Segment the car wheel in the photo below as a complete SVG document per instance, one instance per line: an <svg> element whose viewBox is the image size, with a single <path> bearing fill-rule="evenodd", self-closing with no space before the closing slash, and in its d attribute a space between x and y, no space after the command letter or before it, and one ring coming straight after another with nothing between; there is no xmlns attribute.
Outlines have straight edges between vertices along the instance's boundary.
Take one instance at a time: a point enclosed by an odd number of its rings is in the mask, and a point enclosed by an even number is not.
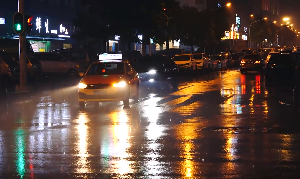
<svg viewBox="0 0 300 179"><path fill-rule="evenodd" d="M82 101L79 102L79 107L81 108L85 108L86 106L86 102Z"/></svg>

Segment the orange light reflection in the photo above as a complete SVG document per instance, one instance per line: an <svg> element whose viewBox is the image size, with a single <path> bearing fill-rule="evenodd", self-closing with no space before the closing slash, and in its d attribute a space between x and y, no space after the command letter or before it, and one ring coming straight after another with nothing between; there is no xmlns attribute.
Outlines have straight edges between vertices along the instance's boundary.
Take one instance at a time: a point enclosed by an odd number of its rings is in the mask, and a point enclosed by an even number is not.
<svg viewBox="0 0 300 179"><path fill-rule="evenodd" d="M113 152L112 154L115 159L112 163L113 169L112 167L112 172L117 173L121 175L123 175L134 172L132 168L131 167L132 161L128 161L127 158L131 157L127 150L130 147L129 138L131 130L129 125L128 124L128 117L125 111L121 111L119 112L114 112L110 115L113 122L114 123L113 128L113 142L114 146L113 149L109 149Z"/></svg>
<svg viewBox="0 0 300 179"><path fill-rule="evenodd" d="M76 127L76 131L78 136L78 140L76 144L76 148L78 158L79 157L75 163L76 167L76 172L79 173L92 173L90 162L88 159L88 158L90 155L88 151L88 147L89 135L88 133L89 127L87 124L89 120L89 119L86 113L80 113L79 115L78 124Z"/></svg>

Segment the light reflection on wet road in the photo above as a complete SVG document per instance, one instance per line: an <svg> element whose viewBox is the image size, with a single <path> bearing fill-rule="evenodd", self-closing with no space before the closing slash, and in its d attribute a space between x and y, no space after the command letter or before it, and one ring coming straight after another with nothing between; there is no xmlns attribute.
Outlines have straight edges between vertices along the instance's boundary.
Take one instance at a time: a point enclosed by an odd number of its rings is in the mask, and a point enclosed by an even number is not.
<svg viewBox="0 0 300 179"><path fill-rule="evenodd" d="M1 101L0 116L0 178L71 178L75 177L90 178L138 177L143 178L265 178L300 178L300 152L299 107L282 105L278 102L284 100L290 102L291 97L290 88L282 89L271 86L266 86L264 78L259 74L253 74L241 75L237 70L229 70L225 72L216 72L190 80L181 80L176 87L173 83L167 84L164 89L157 89L147 84L141 84L141 101L137 104L132 103L130 109L123 109L121 103L88 104L87 109L79 109L77 104L76 87L72 87L49 91L28 100L11 102Z"/></svg>

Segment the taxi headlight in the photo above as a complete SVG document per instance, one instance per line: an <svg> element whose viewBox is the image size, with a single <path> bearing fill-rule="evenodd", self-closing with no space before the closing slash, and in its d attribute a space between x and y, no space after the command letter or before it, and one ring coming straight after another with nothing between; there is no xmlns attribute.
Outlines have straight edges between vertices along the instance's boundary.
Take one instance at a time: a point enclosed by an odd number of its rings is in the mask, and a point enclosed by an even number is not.
<svg viewBox="0 0 300 179"><path fill-rule="evenodd" d="M114 83L113 86L116 87L125 87L126 86L126 82L122 81L118 83Z"/></svg>
<svg viewBox="0 0 300 179"><path fill-rule="evenodd" d="M156 70L150 70L146 73L151 74L156 74Z"/></svg>
<svg viewBox="0 0 300 179"><path fill-rule="evenodd" d="M78 86L79 89L84 89L88 86L87 85L83 83L79 83Z"/></svg>

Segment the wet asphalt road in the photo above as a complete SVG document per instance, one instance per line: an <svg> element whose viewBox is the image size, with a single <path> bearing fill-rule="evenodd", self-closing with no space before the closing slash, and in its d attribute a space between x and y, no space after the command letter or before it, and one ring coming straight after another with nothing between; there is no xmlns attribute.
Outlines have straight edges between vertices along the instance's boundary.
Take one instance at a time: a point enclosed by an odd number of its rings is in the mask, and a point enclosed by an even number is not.
<svg viewBox="0 0 300 179"><path fill-rule="evenodd" d="M300 178L300 153L299 106L293 104L293 96L292 87L266 86L264 78L261 74L241 74L236 70L228 70L178 80L178 83L168 82L159 83L157 88L151 84L145 83L141 84L141 99L139 104L131 103L131 109L123 109L122 103L108 103L88 104L86 109L79 109L76 94L76 86L52 90L44 90L35 96L12 101L0 100L0 178L263 178Z"/></svg>

